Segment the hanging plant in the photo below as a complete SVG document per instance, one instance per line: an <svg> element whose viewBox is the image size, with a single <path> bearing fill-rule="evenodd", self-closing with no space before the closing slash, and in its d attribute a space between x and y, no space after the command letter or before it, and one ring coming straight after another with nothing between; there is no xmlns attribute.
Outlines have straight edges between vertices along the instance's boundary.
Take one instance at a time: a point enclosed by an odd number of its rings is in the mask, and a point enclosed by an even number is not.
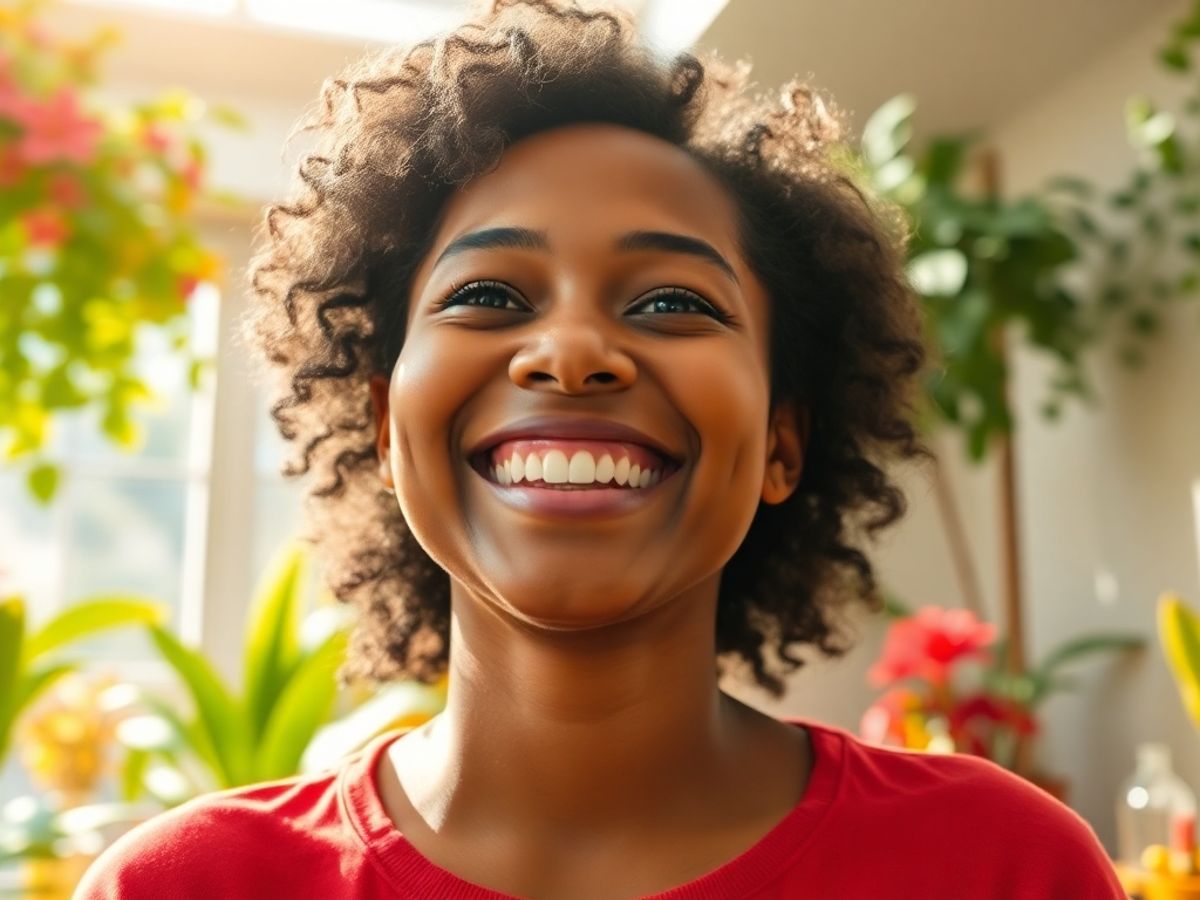
<svg viewBox="0 0 1200 900"><path fill-rule="evenodd" d="M59 472L44 456L56 418L69 411L93 409L107 438L123 448L137 447L142 437L135 409L156 399L133 365L142 329L164 329L180 354L187 354L186 312L188 299L199 282L216 277L221 261L197 239L191 218L198 197L230 201L206 190L206 151L195 130L202 118L237 127L239 119L226 109L208 109L195 97L178 91L130 108L102 108L88 101L87 89L94 84L97 58L116 38L105 30L81 44L52 38L36 17L44 5L36 0L0 10L0 459L24 467L32 494L45 503L55 494ZM199 379L203 360L191 360L192 385Z"/></svg>

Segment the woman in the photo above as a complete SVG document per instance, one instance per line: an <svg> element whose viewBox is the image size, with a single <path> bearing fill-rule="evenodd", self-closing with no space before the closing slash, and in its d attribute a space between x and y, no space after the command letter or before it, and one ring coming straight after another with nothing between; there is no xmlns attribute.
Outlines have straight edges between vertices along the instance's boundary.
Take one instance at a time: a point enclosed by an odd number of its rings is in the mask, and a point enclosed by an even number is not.
<svg viewBox="0 0 1200 900"><path fill-rule="evenodd" d="M274 417L298 452L291 471L308 475L311 524L335 592L361 614L345 677L450 679L446 711L414 732L385 734L331 772L202 796L123 837L89 872L81 897L744 898L1121 898L1096 836L1073 812L987 761L877 749L815 721L778 722L720 692L718 675L743 675L778 696L803 644L840 654L838 618L851 600L875 601L872 568L857 542L900 518L904 502L883 464L921 454L908 414L923 356L918 312L904 281L896 231L839 167L838 119L815 95L793 84L768 99L748 95L744 72L687 57L665 64L637 46L624 19L544 2L498 2L449 36L367 60L326 86L293 203L274 209L255 268L251 336L285 387Z"/></svg>

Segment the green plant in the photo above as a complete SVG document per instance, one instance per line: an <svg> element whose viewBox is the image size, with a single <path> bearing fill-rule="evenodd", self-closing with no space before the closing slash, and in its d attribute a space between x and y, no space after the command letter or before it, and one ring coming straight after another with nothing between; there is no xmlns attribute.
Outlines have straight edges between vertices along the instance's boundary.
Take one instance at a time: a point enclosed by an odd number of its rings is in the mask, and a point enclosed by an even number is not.
<svg viewBox="0 0 1200 900"><path fill-rule="evenodd" d="M129 750L123 770L121 795L130 802L149 792L170 806L206 789L220 789L297 774L302 754L320 725L330 719L337 693L336 671L344 656L348 636L338 607L320 606L300 625L307 558L297 546L282 553L260 585L249 613L244 649L244 685L240 696L221 679L207 659L159 626L150 626L149 633L163 658L177 673L195 708L190 719L180 715L166 699L141 690L140 701L148 710L142 740L135 729L127 729L134 737L125 738ZM145 777L154 761L175 771L182 789L167 796ZM197 784L188 776L185 758L200 765L208 784Z"/></svg>
<svg viewBox="0 0 1200 900"><path fill-rule="evenodd" d="M1173 676L1185 709L1195 726L1200 730L1200 616L1186 605L1178 594L1167 592L1160 597L1157 610L1159 636L1161 646Z"/></svg>
<svg viewBox="0 0 1200 900"><path fill-rule="evenodd" d="M43 2L28 0L0 9L0 460L24 466L32 495L45 503L55 494L59 471L43 454L56 416L76 409L96 412L103 433L120 446L135 447L142 437L134 409L156 399L133 365L143 329L164 329L179 352L186 352L186 303L197 283L216 276L219 259L200 243L190 222L198 196L229 200L205 189L206 151L194 130L203 117L236 127L241 121L228 109L208 109L200 100L179 91L131 108L90 109L82 91L95 82L95 60L115 37L106 31L81 44L55 40L36 18ZM190 373L195 385L206 361L193 358Z"/></svg>
<svg viewBox="0 0 1200 900"><path fill-rule="evenodd" d="M167 612L164 606L132 597L107 596L85 599L56 616L35 632L27 633L25 603L20 597L10 597L0 602L0 766L4 761L10 746L12 731L17 718L38 696L60 678L80 667L80 662L63 658L62 651L72 643L110 629L132 625L156 626L165 620Z"/></svg>
<svg viewBox="0 0 1200 900"><path fill-rule="evenodd" d="M983 459L994 437L1012 430L1012 414L1006 398L1007 365L997 333L1018 324L1031 344L1056 358L1058 370L1050 382L1047 414L1068 394L1088 394L1080 356L1096 335L1085 308L1060 284L1063 267L1077 257L1076 246L1043 200L1032 196L1009 202L988 191L971 193L961 187L976 137L935 137L919 156L911 148L915 99L905 94L888 101L870 117L863 130L860 175L870 180L876 190L903 208L910 224L908 275L922 299L931 342L941 356L927 383L926 426L947 423L962 430L971 459Z"/></svg>

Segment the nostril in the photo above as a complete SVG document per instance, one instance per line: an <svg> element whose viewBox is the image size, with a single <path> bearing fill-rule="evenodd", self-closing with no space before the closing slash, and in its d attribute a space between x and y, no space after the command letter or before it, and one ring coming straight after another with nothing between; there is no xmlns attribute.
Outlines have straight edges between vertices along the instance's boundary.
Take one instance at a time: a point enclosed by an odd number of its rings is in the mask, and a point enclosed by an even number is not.
<svg viewBox="0 0 1200 900"><path fill-rule="evenodd" d="M607 372L598 372L588 376L587 381L594 381L603 384L610 384L616 381L617 377L615 374Z"/></svg>
<svg viewBox="0 0 1200 900"><path fill-rule="evenodd" d="M557 379L552 375L548 373L537 371L528 373L529 380L535 382L556 382Z"/></svg>

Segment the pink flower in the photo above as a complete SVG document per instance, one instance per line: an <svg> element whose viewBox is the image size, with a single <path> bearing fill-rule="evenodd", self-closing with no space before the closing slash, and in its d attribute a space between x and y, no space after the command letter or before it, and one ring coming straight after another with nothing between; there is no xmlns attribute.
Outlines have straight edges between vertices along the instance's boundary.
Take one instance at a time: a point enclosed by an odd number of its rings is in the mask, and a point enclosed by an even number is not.
<svg viewBox="0 0 1200 900"><path fill-rule="evenodd" d="M19 217L26 234L28 241L35 246L48 247L58 247L66 240L70 233L69 224L61 214L53 210L44 208L25 213Z"/></svg>
<svg viewBox="0 0 1200 900"><path fill-rule="evenodd" d="M83 115L78 105L75 93L64 88L44 103L31 104L23 113L20 124L26 129L18 144L18 151L26 161L32 164L41 164L61 160L85 164L94 158L96 147L103 130L100 123Z"/></svg>
<svg viewBox="0 0 1200 900"><path fill-rule="evenodd" d="M989 658L988 646L996 637L995 625L981 622L968 610L925 606L909 617L893 622L889 629L881 657L868 672L869 681L876 687L885 687L907 678L921 678L936 686L944 685L948 680L951 668L958 660L970 657Z"/></svg>
<svg viewBox="0 0 1200 900"><path fill-rule="evenodd" d="M146 148L152 152L160 155L165 154L171 145L171 138L168 132L154 124L147 124L141 134L141 141Z"/></svg>

